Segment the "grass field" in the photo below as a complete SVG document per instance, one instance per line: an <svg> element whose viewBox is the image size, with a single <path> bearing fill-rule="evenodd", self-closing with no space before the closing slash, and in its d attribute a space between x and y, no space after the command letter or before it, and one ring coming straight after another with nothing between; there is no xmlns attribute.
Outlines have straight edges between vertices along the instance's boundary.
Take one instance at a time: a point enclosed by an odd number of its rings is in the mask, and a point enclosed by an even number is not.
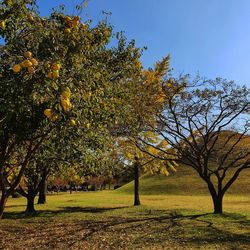
<svg viewBox="0 0 250 250"><path fill-rule="evenodd" d="M212 214L212 202L206 187L190 169L182 168L176 174L170 177L145 175L140 179L141 200L143 205L138 207L133 207L133 183L129 183L116 191L85 192L58 194L48 196L48 201L46 205L36 205L37 215L33 217L26 217L24 213L26 200L22 198L14 199L12 198L8 201L4 220L0 221L0 249L98 249L219 249L233 249L237 250L250 249L250 187L249 183L250 171L241 176L225 197L224 202L225 215L221 216Z"/></svg>
<svg viewBox="0 0 250 250"><path fill-rule="evenodd" d="M197 174L192 169L185 167L180 166L175 174L167 177L160 175L147 175L141 178L140 192L145 195L163 195L167 194L182 195L208 195L208 190L206 185ZM248 169L243 172L227 192L227 194L240 195L250 195L250 169ZM131 182L121 188L119 192L126 194L133 194L133 183Z"/></svg>
<svg viewBox="0 0 250 250"><path fill-rule="evenodd" d="M80 193L52 195L48 196L48 203L44 205L37 205L38 214L34 217L25 217L23 213L25 206L24 198L9 199L4 220L0 221L0 249L129 249L250 249L250 195L230 195L225 197L225 214L221 216L211 214L212 208L210 197L205 195L143 195L141 199L143 206L133 207L133 196L118 191L84 192Z"/></svg>

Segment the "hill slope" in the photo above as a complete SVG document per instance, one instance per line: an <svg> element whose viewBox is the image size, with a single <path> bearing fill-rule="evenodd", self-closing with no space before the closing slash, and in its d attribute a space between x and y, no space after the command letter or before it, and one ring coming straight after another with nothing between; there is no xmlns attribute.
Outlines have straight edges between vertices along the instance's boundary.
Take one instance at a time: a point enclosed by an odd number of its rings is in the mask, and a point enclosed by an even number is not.
<svg viewBox="0 0 250 250"><path fill-rule="evenodd" d="M140 193L144 195L159 195L170 194L187 195L208 194L207 186L194 170L187 167L179 167L177 172L173 175L168 176L158 175L145 175L140 178ZM250 195L250 169L243 171L239 177L233 185L228 190L227 194ZM133 194L133 181L116 190L116 192L126 193Z"/></svg>

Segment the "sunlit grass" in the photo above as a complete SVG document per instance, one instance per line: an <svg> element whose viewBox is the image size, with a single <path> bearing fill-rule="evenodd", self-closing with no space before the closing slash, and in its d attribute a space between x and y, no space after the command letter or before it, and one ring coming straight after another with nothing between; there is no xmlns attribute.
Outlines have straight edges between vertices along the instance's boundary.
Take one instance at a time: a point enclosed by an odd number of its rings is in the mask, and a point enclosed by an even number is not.
<svg viewBox="0 0 250 250"><path fill-rule="evenodd" d="M203 181L201 179L196 172L190 168L180 166L175 174L169 176L157 175L145 175L141 177L140 182L140 190L141 194L148 195L164 195L166 194L195 196L198 195L208 195L208 189L206 183ZM250 195L250 169L247 169L241 173L241 174L232 186L228 189L227 194L238 195ZM117 192L127 194L133 194L133 182L131 182L116 191Z"/></svg>
<svg viewBox="0 0 250 250"><path fill-rule="evenodd" d="M212 204L209 196L201 195L197 196L187 195L141 195L142 206L133 207L133 195L123 194L116 191L102 191L98 192L61 193L48 196L46 205L36 205L37 215L33 217L25 217L24 213L26 201L22 198L9 199L4 220L0 221L0 230L1 236L4 241L0 242L0 248L15 249L25 249L29 248L50 249L138 249L179 249L249 249L250 245L250 196L243 196L230 195L225 198L224 206L225 214L221 216L212 214Z"/></svg>
<svg viewBox="0 0 250 250"><path fill-rule="evenodd" d="M100 191L98 192L78 192L71 194L67 193L63 193L48 195L47 200L47 204L43 205L36 205L36 209L40 211L47 210L60 210L66 207L96 207L100 208L105 207L129 207L133 205L133 195L124 194L114 191ZM163 209L167 210L172 209L176 210L181 209L203 212L212 212L212 201L209 195L199 195L195 196L189 195L158 195L154 196L150 195L141 195L141 201L144 207L147 207L151 209ZM227 195L224 199L224 210L227 212L237 212L246 213L250 211L250 196L240 195ZM7 203L6 212L21 212L25 210L26 201L25 198L10 198Z"/></svg>

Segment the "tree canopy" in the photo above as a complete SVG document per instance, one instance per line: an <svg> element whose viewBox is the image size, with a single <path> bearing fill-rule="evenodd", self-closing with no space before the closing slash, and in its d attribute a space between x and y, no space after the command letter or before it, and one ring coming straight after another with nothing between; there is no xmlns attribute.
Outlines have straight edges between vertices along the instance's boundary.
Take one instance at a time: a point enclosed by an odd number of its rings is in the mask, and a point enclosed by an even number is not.
<svg viewBox="0 0 250 250"><path fill-rule="evenodd" d="M175 156L177 162L193 168L207 185L213 199L215 213L222 213L222 200L224 195L228 189L234 182L243 170L250 167L249 135L250 127L249 118L250 110L249 89L244 86L238 86L233 82L229 82L219 78L213 81L198 78L190 83L188 78L184 78L185 86L184 91L179 91L178 84L176 90L168 98L165 104L163 112L157 116L157 127L153 128L156 133L163 138L172 150L166 150L160 149L163 153L161 159L169 159ZM159 149L158 145L151 144L142 139L143 143Z"/></svg>
<svg viewBox="0 0 250 250"><path fill-rule="evenodd" d="M24 173L33 157L37 154L44 142L53 134L64 131L65 136L58 136L57 148L70 137L71 142L69 147L76 148L80 151L83 144L93 149L101 147L111 134L117 134L117 128L126 128L127 133L137 129L139 123L137 110L143 100L138 91L141 90L141 73L142 67L140 62L141 50L135 46L134 41L128 42L121 33L116 36L117 44L110 47L110 38L115 37L110 26L105 19L93 27L88 20L83 20L78 16L68 16L60 9L54 10L48 18L41 18L35 1L22 0L20 1L3 1L0 5L0 18L1 22L0 35L5 41L0 50L1 61L0 66L1 75L0 96L0 166L1 210L0 217L7 198L18 186ZM15 178L12 178L12 182L6 182L7 174L15 170ZM72 138L76 138L73 146Z"/></svg>

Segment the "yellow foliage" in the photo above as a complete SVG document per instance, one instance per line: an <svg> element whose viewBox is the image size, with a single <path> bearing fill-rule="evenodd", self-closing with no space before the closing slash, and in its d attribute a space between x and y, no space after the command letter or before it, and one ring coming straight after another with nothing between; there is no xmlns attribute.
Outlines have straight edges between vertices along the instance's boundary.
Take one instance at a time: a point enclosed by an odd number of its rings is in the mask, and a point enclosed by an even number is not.
<svg viewBox="0 0 250 250"><path fill-rule="evenodd" d="M69 99L71 95L71 92L69 88L67 88L61 93L63 94L61 94L64 99Z"/></svg>
<svg viewBox="0 0 250 250"><path fill-rule="evenodd" d="M149 153L151 153L153 155L157 155L159 151L158 149L157 151L157 149L153 147L149 147L149 150L148 148Z"/></svg>
<svg viewBox="0 0 250 250"><path fill-rule="evenodd" d="M172 165L170 161L167 161L166 163L169 168L170 169L172 170L170 171L176 172L176 170L174 166Z"/></svg>
<svg viewBox="0 0 250 250"><path fill-rule="evenodd" d="M33 57L32 56L32 52L28 51L24 52L24 57L29 58Z"/></svg>
<svg viewBox="0 0 250 250"><path fill-rule="evenodd" d="M0 20L0 27L1 29L5 29L6 28L6 24L5 20Z"/></svg>
<svg viewBox="0 0 250 250"><path fill-rule="evenodd" d="M151 131L145 131L147 132L143 132L143 134L141 136L149 142L153 144L156 144L159 140L159 138L157 134Z"/></svg>
<svg viewBox="0 0 250 250"><path fill-rule="evenodd" d="M64 33L68 34L71 33L71 29L70 28L66 28L64 31Z"/></svg>
<svg viewBox="0 0 250 250"><path fill-rule="evenodd" d="M28 67L28 72L31 74L33 74L35 71L34 67Z"/></svg>
<svg viewBox="0 0 250 250"><path fill-rule="evenodd" d="M53 72L49 72L47 76L49 77L47 78L53 79Z"/></svg>
<svg viewBox="0 0 250 250"><path fill-rule="evenodd" d="M57 115L53 115L50 120L54 122L55 121L59 118L58 117Z"/></svg>
<svg viewBox="0 0 250 250"><path fill-rule="evenodd" d="M91 124L89 123L88 124L87 122L86 127L88 130L91 126Z"/></svg>
<svg viewBox="0 0 250 250"><path fill-rule="evenodd" d="M78 16L74 17L74 18L71 23L72 23L73 28L74 27L77 27L79 25L80 21L80 17Z"/></svg>
<svg viewBox="0 0 250 250"><path fill-rule="evenodd" d="M70 99L66 98L65 99L62 95L61 100L61 106L63 107L64 111L69 111L72 107L72 103L71 105Z"/></svg>
<svg viewBox="0 0 250 250"><path fill-rule="evenodd" d="M59 77L59 72L60 71L56 70L54 71L53 72L53 78L56 79Z"/></svg>
<svg viewBox="0 0 250 250"><path fill-rule="evenodd" d="M61 65L57 63L54 63L54 65L53 63L51 67L53 71L59 71L61 69Z"/></svg>
<svg viewBox="0 0 250 250"><path fill-rule="evenodd" d="M52 115L53 113L51 109L45 109L44 111L44 115L48 118L52 117Z"/></svg>
<svg viewBox="0 0 250 250"><path fill-rule="evenodd" d="M161 95L157 96L156 97L156 103L163 103L165 100L165 96Z"/></svg>
<svg viewBox="0 0 250 250"><path fill-rule="evenodd" d="M48 78L53 79L57 79L59 76L59 71L57 70L53 71L48 73Z"/></svg>
<svg viewBox="0 0 250 250"><path fill-rule="evenodd" d="M76 124L76 121L72 119L70 121L70 125L73 126L77 125Z"/></svg>
<svg viewBox="0 0 250 250"><path fill-rule="evenodd" d="M66 24L69 24L72 20L72 18L68 16L65 16L64 19Z"/></svg>
<svg viewBox="0 0 250 250"><path fill-rule="evenodd" d="M194 136L194 137L198 137L202 136L202 131L196 130L194 131L192 131L192 132Z"/></svg>
<svg viewBox="0 0 250 250"><path fill-rule="evenodd" d="M98 71L95 75L95 76L98 80L101 76L101 73L99 72Z"/></svg>
<svg viewBox="0 0 250 250"><path fill-rule="evenodd" d="M21 68L20 64L15 64L12 68L12 69L14 72L15 73L19 73L20 72L22 68Z"/></svg>
<svg viewBox="0 0 250 250"><path fill-rule="evenodd" d="M161 61L156 63L155 68L154 70L150 69L151 70L146 70L142 73L144 81L143 87L144 86L145 86L148 98L148 110L150 114L149 106L151 108L153 112L157 109L162 106L167 99L167 97L164 92L163 89L163 83L165 83L165 81L163 78L166 74L169 69L169 61L170 57L168 56Z"/></svg>
<svg viewBox="0 0 250 250"><path fill-rule="evenodd" d="M52 109L46 109L44 110L44 114L49 120L54 121L56 121L58 118L58 116L53 113Z"/></svg>
<svg viewBox="0 0 250 250"><path fill-rule="evenodd" d="M180 166L174 161L172 161L172 164L176 167Z"/></svg>
<svg viewBox="0 0 250 250"><path fill-rule="evenodd" d="M33 66L37 66L38 65L38 61L36 59L32 58L30 60Z"/></svg>
<svg viewBox="0 0 250 250"><path fill-rule="evenodd" d="M166 149L168 146L169 148L169 145L167 141L166 140L162 140L157 146L157 148Z"/></svg>
<svg viewBox="0 0 250 250"><path fill-rule="evenodd" d="M129 152L127 152L129 151L125 152L126 158L129 160L133 160L134 156Z"/></svg>
<svg viewBox="0 0 250 250"><path fill-rule="evenodd" d="M34 17L30 12L27 16L27 18L29 22L33 22L34 21Z"/></svg>
<svg viewBox="0 0 250 250"><path fill-rule="evenodd" d="M169 170L168 172L166 168L160 168L160 174L167 176L169 176Z"/></svg>
<svg viewBox="0 0 250 250"><path fill-rule="evenodd" d="M21 66L25 68L32 67L33 65L31 61L27 59L25 60L21 63Z"/></svg>

